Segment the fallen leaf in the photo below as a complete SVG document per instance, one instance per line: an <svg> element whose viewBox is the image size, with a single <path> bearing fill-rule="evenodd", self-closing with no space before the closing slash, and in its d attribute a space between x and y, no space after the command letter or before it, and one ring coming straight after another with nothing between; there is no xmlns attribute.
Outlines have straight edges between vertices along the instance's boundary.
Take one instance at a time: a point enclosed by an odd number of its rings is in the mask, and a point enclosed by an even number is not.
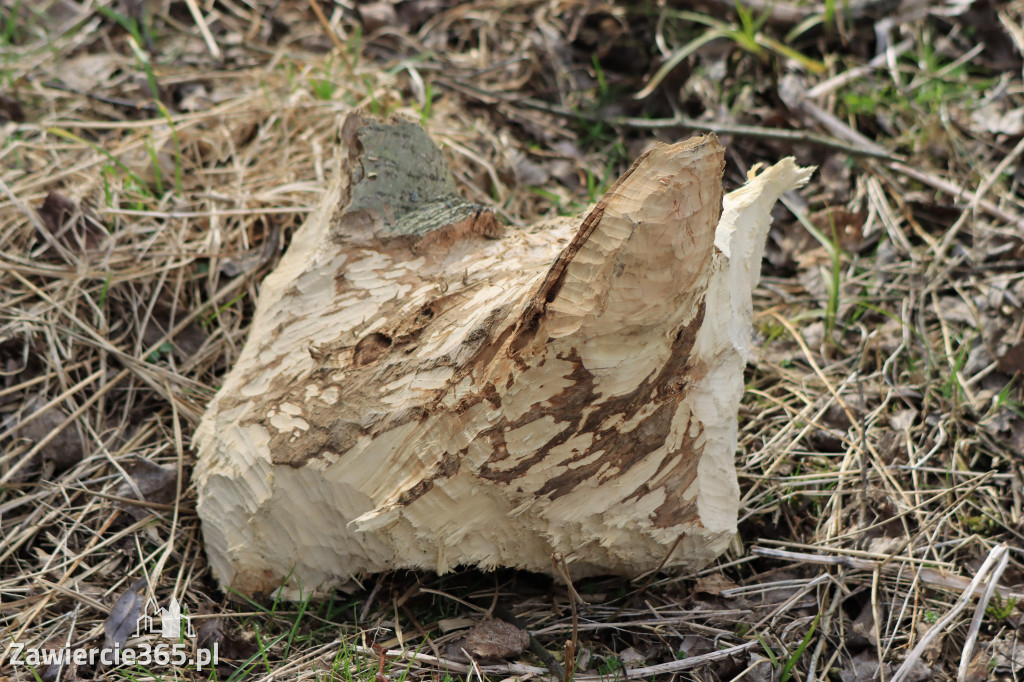
<svg viewBox="0 0 1024 682"><path fill-rule="evenodd" d="M1024 371L1024 339L1011 346L1004 353L998 360L996 366L998 371L1008 374L1014 374L1018 372Z"/></svg>
<svg viewBox="0 0 1024 682"><path fill-rule="evenodd" d="M120 484L114 493L118 496L129 499L141 499L148 502L163 504L169 504L175 499L176 491L177 471L172 469L158 465L144 458L139 457L125 468L131 479ZM150 513L146 508L118 501L117 506L126 511L136 519L144 518Z"/></svg>
<svg viewBox="0 0 1024 682"><path fill-rule="evenodd" d="M62 61L59 72L61 81L72 90L80 92L104 92L113 80L116 72L131 69L131 59L112 52L103 52L94 54L84 53Z"/></svg>
<svg viewBox="0 0 1024 682"><path fill-rule="evenodd" d="M86 214L76 202L57 191L50 191L38 211L39 216L47 230L64 245L76 252L85 252L97 249L106 235L105 231L94 217Z"/></svg>
<svg viewBox="0 0 1024 682"><path fill-rule="evenodd" d="M475 659L484 660L506 660L520 655L529 647L529 636L527 632L507 622L497 619L489 619L480 622L471 629L464 638L455 644L458 648L463 650Z"/></svg>
<svg viewBox="0 0 1024 682"><path fill-rule="evenodd" d="M419 30L423 24L439 15L452 6L451 0L407 0L398 4L397 9L399 16L399 25L406 27L410 35Z"/></svg>
<svg viewBox="0 0 1024 682"><path fill-rule="evenodd" d="M11 121L17 123L21 123L26 120L24 111L19 101L13 97L5 94L0 94L0 122L7 121Z"/></svg>
<svg viewBox="0 0 1024 682"><path fill-rule="evenodd" d="M151 354L151 360L158 360L163 351L172 352L179 361L186 361L192 358L199 350L205 341L208 335L199 324L193 322L188 324L172 338L166 347L162 346ZM179 309L175 311L168 305L158 302L148 320L142 334L142 347L147 348L152 347L186 315L188 311Z"/></svg>
<svg viewBox="0 0 1024 682"><path fill-rule="evenodd" d="M770 659L755 653L751 653L748 662L747 672L743 679L749 682L772 682L773 678L773 668Z"/></svg>
<svg viewBox="0 0 1024 682"><path fill-rule="evenodd" d="M118 598L103 625L105 636L104 649L111 649L124 646L130 637L136 632L138 625L138 620L142 613L145 601L145 594L147 586L147 581L143 578L138 580Z"/></svg>
<svg viewBox="0 0 1024 682"><path fill-rule="evenodd" d="M63 195L54 191L50 191L38 212L44 224L51 234L58 235L63 231L65 225L76 211L75 203Z"/></svg>
<svg viewBox="0 0 1024 682"><path fill-rule="evenodd" d="M1014 136L1019 136L1024 130L1024 108L1007 109L1005 103L1001 101L995 101L984 105L973 111L971 115L971 120L977 130L983 131L992 134L1002 134Z"/></svg>
<svg viewBox="0 0 1024 682"><path fill-rule="evenodd" d="M866 682L879 679L878 671L879 665L876 651L872 649L866 649L846 662L840 670L839 678L843 682ZM888 665L886 665L886 671L885 680L891 676Z"/></svg>
<svg viewBox="0 0 1024 682"><path fill-rule="evenodd" d="M917 410L911 409L897 410L889 419L889 424L894 430L906 432L910 430L919 414Z"/></svg>
<svg viewBox="0 0 1024 682"><path fill-rule="evenodd" d="M56 663L44 664L41 668L41 673L38 677L44 682L52 682L57 679L58 673L66 666ZM64 648L68 645L67 636L50 638L39 647L43 651L56 652ZM69 680L78 678L68 674L66 672L64 678ZM7 678L0 678L6 682Z"/></svg>
<svg viewBox="0 0 1024 682"><path fill-rule="evenodd" d="M512 153L513 169L513 174L517 185L524 186L544 186L550 179L551 175L547 168L543 165L535 162L522 153L517 151Z"/></svg>
<svg viewBox="0 0 1024 682"><path fill-rule="evenodd" d="M228 257L221 260L221 273L228 277L236 277L259 267L272 260L277 253L280 243L280 230L274 227L262 245L250 249L234 258Z"/></svg>
<svg viewBox="0 0 1024 682"><path fill-rule="evenodd" d="M822 200L829 205L838 206L846 203L850 198L853 183L851 166L848 162L848 157L843 154L832 154L827 156L825 160L820 163L818 176L823 192Z"/></svg>
<svg viewBox="0 0 1024 682"><path fill-rule="evenodd" d="M951 296L939 298L938 305L938 314L946 321L964 325L968 327L975 327L977 323L977 318L969 305L962 298Z"/></svg>
<svg viewBox="0 0 1024 682"><path fill-rule="evenodd" d="M398 23L398 17L393 2L380 1L376 2L361 3L357 5L357 11L361 20L364 35L368 35L381 28L388 27L395 27Z"/></svg>
<svg viewBox="0 0 1024 682"><path fill-rule="evenodd" d="M992 666L990 666L993 657L987 650L988 646L982 645L978 649L969 663L965 672L964 678L965 682L984 682L989 679L989 673Z"/></svg>
<svg viewBox="0 0 1024 682"><path fill-rule="evenodd" d="M203 620L197 631L197 638L196 642L197 648L212 649L216 644L219 649L223 644L225 638L224 619L220 618L211 618Z"/></svg>
<svg viewBox="0 0 1024 682"><path fill-rule="evenodd" d="M720 596L722 591L736 588L738 585L721 574L711 574L698 579L694 591L714 596Z"/></svg>
<svg viewBox="0 0 1024 682"><path fill-rule="evenodd" d="M622 667L628 670L642 667L645 663L645 657L631 647L629 647L618 653L618 658L622 665Z"/></svg>
<svg viewBox="0 0 1024 682"><path fill-rule="evenodd" d="M869 601L863 605L859 614L846 631L846 643L848 647L855 650L873 647L877 644L878 635L874 615L874 607Z"/></svg>
<svg viewBox="0 0 1024 682"><path fill-rule="evenodd" d="M814 213L809 216L810 222L827 238L837 241L842 250L849 253L860 252L869 244L864 238L863 228L867 217L867 211L852 212L842 207L830 207Z"/></svg>
<svg viewBox="0 0 1024 682"><path fill-rule="evenodd" d="M247 660L258 651L254 633L247 631L239 631L229 627L227 619L223 618L211 618L202 620L197 630L196 647L212 650L216 645L221 661Z"/></svg>
<svg viewBox="0 0 1024 682"><path fill-rule="evenodd" d="M969 671L975 665L975 661L983 660L990 671L994 674L1007 674L1019 669L1019 629L1008 628L994 638L986 644L979 646L979 650L969 667Z"/></svg>
<svg viewBox="0 0 1024 682"><path fill-rule="evenodd" d="M36 400L29 414L35 418L16 431L15 438L26 440L30 448L56 432L56 434L47 444L43 446L30 462L19 470L12 479L16 482L23 481L42 468L44 477L67 470L82 460L84 453L77 429L69 422L66 426L67 415L60 407L53 406L38 414L40 400Z"/></svg>

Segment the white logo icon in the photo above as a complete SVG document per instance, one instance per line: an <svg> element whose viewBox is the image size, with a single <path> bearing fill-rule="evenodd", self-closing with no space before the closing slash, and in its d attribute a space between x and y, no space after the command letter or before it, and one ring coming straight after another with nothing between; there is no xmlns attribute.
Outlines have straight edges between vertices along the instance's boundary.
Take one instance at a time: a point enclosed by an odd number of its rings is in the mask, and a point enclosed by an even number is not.
<svg viewBox="0 0 1024 682"><path fill-rule="evenodd" d="M136 631L133 637L140 637L148 633L158 633L161 638L174 642L180 641L182 634L182 625L184 625L184 635L191 639L197 637L188 615L182 615L180 605L176 598L172 597L167 608L159 607L155 599L151 598L147 604L145 612L138 618Z"/></svg>

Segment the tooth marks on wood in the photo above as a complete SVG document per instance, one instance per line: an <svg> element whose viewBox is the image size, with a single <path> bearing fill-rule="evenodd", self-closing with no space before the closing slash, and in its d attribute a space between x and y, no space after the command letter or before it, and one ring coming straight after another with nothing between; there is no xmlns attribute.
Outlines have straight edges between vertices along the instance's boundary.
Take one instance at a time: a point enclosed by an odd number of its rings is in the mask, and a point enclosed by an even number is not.
<svg viewBox="0 0 1024 682"><path fill-rule="evenodd" d="M439 149L412 123L366 121L354 114L343 123L338 167L321 203L295 235L283 259L263 284L249 340L196 432L198 505L211 566L220 584L247 592L324 590L353 575L400 568L447 570L458 565L503 566L550 572L552 552L562 553L572 574L638 573L662 566L701 567L724 551L735 528L739 497L733 459L752 315L751 299L774 199L805 180L809 172L783 160L722 200L723 150L713 135L655 148L638 159L582 222L561 218L502 233L492 215L459 199Z"/></svg>

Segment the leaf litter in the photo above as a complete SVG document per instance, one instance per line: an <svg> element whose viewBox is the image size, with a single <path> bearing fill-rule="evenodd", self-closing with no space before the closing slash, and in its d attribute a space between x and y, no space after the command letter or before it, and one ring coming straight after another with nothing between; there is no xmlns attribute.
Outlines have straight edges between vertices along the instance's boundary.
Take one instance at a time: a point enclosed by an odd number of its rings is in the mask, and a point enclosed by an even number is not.
<svg viewBox="0 0 1024 682"><path fill-rule="evenodd" d="M218 673L303 679L331 670L359 677L544 677L560 670L580 680L674 675L682 679L977 679L1021 672L1022 518L1024 283L1021 8L1011 3L913 3L888 11L875 3L697 3L691 8L568 1L458 4L442 0L360 3L258 2L2 2L5 89L0 98L0 297L0 609L4 646L121 643L136 611L145 570L161 603L174 593L225 654ZM714 129L731 150L726 182L738 185L754 163L792 155L821 171L777 216L756 301L759 352L749 367L737 462L744 499L739 532L731 552L698 574L594 579L572 586L511 572L373 576L330 599L292 605L221 594L207 576L189 476L189 433L245 339L259 285L323 190L330 167L338 117L353 108L419 120L445 149L463 194L519 226L544 215L580 213L648 143ZM447 654L468 623L506 623L515 618L501 651L467 648L469 662ZM988 600L971 578L1005 543L1009 559ZM101 671L52 669L47 676L94 676ZM965 617L945 620L965 594ZM4 655L0 674L16 674Z"/></svg>

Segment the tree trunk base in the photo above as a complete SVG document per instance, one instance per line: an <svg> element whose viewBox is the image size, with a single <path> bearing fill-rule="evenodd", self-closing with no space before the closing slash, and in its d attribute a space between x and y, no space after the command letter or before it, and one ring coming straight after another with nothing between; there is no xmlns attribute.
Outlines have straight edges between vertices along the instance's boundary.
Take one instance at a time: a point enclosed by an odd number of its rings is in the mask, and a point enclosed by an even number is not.
<svg viewBox="0 0 1024 682"><path fill-rule="evenodd" d="M353 114L344 122L339 169L320 205L298 232L278 267L264 282L248 343L196 432L198 506L211 565L220 584L247 593L309 594L356 575L406 568L446 571L462 564L552 572L551 554L560 553L574 576L609 573L636 574L663 566L700 568L723 552L735 532L739 496L734 465L738 409L751 330L751 301L773 204L781 194L805 182L810 172L785 159L722 200L723 150L713 135L655 148L638 159L582 222L558 219L504 232L490 213L459 198L442 156L419 127L406 121L372 122Z"/></svg>

